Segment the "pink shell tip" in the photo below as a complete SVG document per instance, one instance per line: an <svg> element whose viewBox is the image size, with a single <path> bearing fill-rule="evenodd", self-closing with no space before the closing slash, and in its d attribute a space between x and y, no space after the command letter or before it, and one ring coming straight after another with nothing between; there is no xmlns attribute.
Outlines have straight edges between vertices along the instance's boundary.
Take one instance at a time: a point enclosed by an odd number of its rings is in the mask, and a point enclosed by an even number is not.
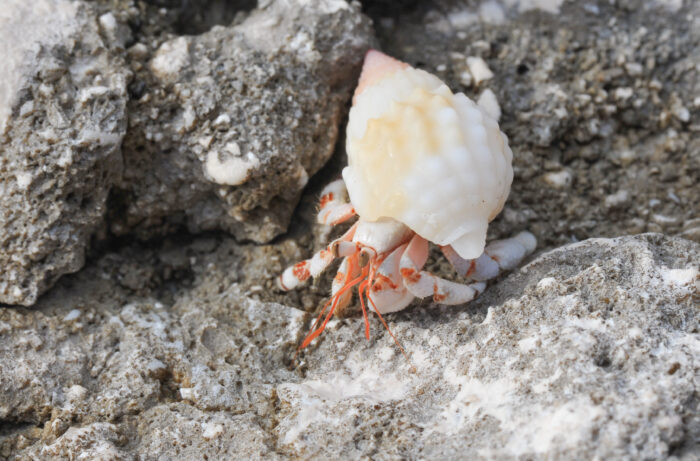
<svg viewBox="0 0 700 461"><path fill-rule="evenodd" d="M368 87L382 79L388 75L404 68L408 67L408 64L391 57L377 50L371 49L366 53L358 85L353 96L353 104L357 97Z"/></svg>

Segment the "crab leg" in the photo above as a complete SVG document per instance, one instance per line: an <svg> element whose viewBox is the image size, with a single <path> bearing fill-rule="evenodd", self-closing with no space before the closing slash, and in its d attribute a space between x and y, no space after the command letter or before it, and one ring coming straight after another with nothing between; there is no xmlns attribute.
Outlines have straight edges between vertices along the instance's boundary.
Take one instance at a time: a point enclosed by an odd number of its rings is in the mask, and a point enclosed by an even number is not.
<svg viewBox="0 0 700 461"><path fill-rule="evenodd" d="M356 251L355 246L351 242L358 224L354 224L347 232L340 237L329 244L327 248L318 252L308 259L295 264L287 268L278 278L277 282L279 288L286 291L293 289L301 285L311 277L315 277L325 270L330 263L337 257L349 256L352 252Z"/></svg>
<svg viewBox="0 0 700 461"><path fill-rule="evenodd" d="M359 276L351 280L346 281L343 285L330 299L324 306L312 328L312 330L306 337L298 349L298 351L304 348L322 333L339 304L340 301L344 294L358 284L368 276L368 268L366 265ZM329 305L331 306L321 326L317 328L320 319L324 314Z"/></svg>
<svg viewBox="0 0 700 461"><path fill-rule="evenodd" d="M339 224L353 217L356 213L353 206L347 200L347 190L344 182L341 178L327 185L321 192L320 209L317 218L317 222L321 224L327 224L334 225Z"/></svg>
<svg viewBox="0 0 700 461"><path fill-rule="evenodd" d="M379 265L369 287L368 297L371 297L372 303L380 312L384 314L398 311L403 309L413 300L414 295L406 289L399 271L399 264L402 256L409 244L403 244L391 252Z"/></svg>
<svg viewBox="0 0 700 461"><path fill-rule="evenodd" d="M399 265L399 271L403 278L405 287L416 297L423 298L432 295L435 302L452 305L465 303L473 299L484 290L486 285L482 282L466 285L445 280L426 271L421 270L428 257L428 241L416 234L411 241L402 256Z"/></svg>
<svg viewBox="0 0 700 461"><path fill-rule="evenodd" d="M473 260L462 259L451 246L440 247L443 253L458 273L469 280L485 281L495 277L502 271L512 269L518 265L525 256L533 252L536 246L536 239L530 232L522 232L513 237L508 239L493 241L485 248L483 255Z"/></svg>
<svg viewBox="0 0 700 461"><path fill-rule="evenodd" d="M341 293L341 290L360 274L360 268L357 253L344 258L332 283L332 297L338 297L336 309L341 313L350 303L353 296L352 290L348 290Z"/></svg>

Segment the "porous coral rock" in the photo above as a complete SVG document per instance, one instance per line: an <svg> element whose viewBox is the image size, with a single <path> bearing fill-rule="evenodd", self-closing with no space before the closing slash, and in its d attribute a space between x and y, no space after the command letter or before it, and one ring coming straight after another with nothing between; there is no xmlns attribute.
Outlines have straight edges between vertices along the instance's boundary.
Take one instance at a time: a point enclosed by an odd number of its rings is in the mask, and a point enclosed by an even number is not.
<svg viewBox="0 0 700 461"><path fill-rule="evenodd" d="M118 56L103 40L95 13L83 3L64 0L39 0L31 2L8 0L3 2L0 14L0 55L3 59L0 75L0 268L0 303L31 305L62 274L76 271L83 265L85 251L91 236L103 222L108 191L121 172L120 144L126 129L126 85L127 75Z"/></svg>
<svg viewBox="0 0 700 461"><path fill-rule="evenodd" d="M125 175L115 193L115 205L111 229L119 235L133 230L145 238L183 225L193 232L212 229L223 229L240 238L266 242L285 230L301 192L308 180L328 159L333 151L345 105L355 84L363 56L372 38L369 20L360 13L358 5L335 0L314 2L280 1L266 2L250 13L244 21L231 27L216 26L201 35L175 37L150 50L149 42L133 45L144 49L132 64L137 74L131 87L139 89L130 105L130 128L124 143Z"/></svg>
<svg viewBox="0 0 700 461"><path fill-rule="evenodd" d="M385 458L502 458L559 459L692 457L700 431L697 391L700 372L698 318L700 245L683 239L646 234L612 239L594 239L550 251L490 288L469 306L436 308L427 303L386 319L410 356L410 364L399 352L379 321L372 317L372 340L366 341L362 317L331 322L320 344L301 353L295 367L289 367L295 348L308 327L306 314L293 308L247 297L269 266L234 263L246 259L257 261L276 247L238 246L229 239L200 239L179 247L189 255L187 264L194 278L178 281L176 292L123 288L115 269L130 259L112 254L63 281L32 310L0 310L0 417L6 424L0 436L0 456L22 460L34 455L103 447L131 458L157 453L186 460L227 456L234 452L296 458L321 455L332 459L380 455ZM139 264L155 274L172 264L162 249Z"/></svg>

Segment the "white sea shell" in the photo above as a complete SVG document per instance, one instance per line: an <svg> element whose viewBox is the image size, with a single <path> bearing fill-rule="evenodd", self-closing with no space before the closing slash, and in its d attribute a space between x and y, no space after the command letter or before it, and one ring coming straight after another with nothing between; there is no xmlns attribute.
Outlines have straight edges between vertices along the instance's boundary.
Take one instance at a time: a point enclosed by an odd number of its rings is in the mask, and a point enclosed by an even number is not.
<svg viewBox="0 0 700 461"><path fill-rule="evenodd" d="M348 165L342 173L353 205L362 220L373 221L385 216L400 221L428 240L440 245L451 245L464 258L476 258L484 251L487 224L500 212L508 195L513 176L511 150L496 121L462 93L453 94L442 81L430 73L416 69L376 51L369 51L350 113L347 134Z"/></svg>

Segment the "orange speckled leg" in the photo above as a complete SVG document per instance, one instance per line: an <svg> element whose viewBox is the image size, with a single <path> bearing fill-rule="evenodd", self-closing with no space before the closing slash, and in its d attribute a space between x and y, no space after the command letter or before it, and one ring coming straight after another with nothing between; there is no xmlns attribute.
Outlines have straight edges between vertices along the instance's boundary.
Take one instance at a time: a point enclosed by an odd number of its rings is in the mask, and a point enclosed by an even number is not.
<svg viewBox="0 0 700 461"><path fill-rule="evenodd" d="M428 242L417 234L411 241L401 258L399 269L406 287L414 296L422 298L432 295L436 303L455 305L465 303L473 299L485 289L485 283L461 284L445 280L426 271L421 270L428 257Z"/></svg>
<svg viewBox="0 0 700 461"><path fill-rule="evenodd" d="M348 201L348 196L345 184L341 178L327 185L321 192L320 209L317 218L318 223L323 224L337 225L357 215L354 208Z"/></svg>
<svg viewBox="0 0 700 461"><path fill-rule="evenodd" d="M296 288L300 286L311 277L315 277L325 270L334 259L339 256L348 256L339 252L339 247L344 247L350 244L358 224L354 224L347 232L337 239L332 242L327 248L318 252L311 258L295 264L289 267L279 276L277 281L278 287L286 291Z"/></svg>
<svg viewBox="0 0 700 461"><path fill-rule="evenodd" d="M398 311L403 309L414 299L414 295L406 289L399 271L399 263L408 245L404 244L394 250L380 263L378 268L369 287L368 295L372 300L379 312L384 314Z"/></svg>
<svg viewBox="0 0 700 461"><path fill-rule="evenodd" d="M481 281L486 281L495 277L502 271L513 269L522 261L524 257L533 252L536 246L536 239L530 232L521 232L514 237L507 239L494 241L487 245L482 255L476 259L470 260L461 258L451 246L440 247L443 253L458 273L468 280Z"/></svg>

